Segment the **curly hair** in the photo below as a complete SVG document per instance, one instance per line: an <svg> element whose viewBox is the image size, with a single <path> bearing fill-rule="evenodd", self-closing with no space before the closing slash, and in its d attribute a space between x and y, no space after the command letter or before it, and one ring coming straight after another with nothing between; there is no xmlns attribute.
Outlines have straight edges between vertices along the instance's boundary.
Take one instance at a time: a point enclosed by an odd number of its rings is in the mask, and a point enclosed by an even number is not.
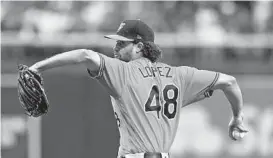
<svg viewBox="0 0 273 158"><path fill-rule="evenodd" d="M142 51L143 55L143 57L147 58L153 63L155 62L162 57L162 51L155 43L151 42L143 42L144 47L143 47Z"/></svg>

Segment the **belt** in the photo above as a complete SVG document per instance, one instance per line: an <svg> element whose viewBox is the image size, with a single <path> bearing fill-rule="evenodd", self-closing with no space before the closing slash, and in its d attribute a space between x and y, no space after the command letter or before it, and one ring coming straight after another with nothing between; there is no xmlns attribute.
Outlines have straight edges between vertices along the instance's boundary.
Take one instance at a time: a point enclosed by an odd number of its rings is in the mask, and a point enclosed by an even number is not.
<svg viewBox="0 0 273 158"><path fill-rule="evenodd" d="M132 154L128 154L122 157L123 158L170 158L168 153L151 152L145 152L147 153L140 153Z"/></svg>

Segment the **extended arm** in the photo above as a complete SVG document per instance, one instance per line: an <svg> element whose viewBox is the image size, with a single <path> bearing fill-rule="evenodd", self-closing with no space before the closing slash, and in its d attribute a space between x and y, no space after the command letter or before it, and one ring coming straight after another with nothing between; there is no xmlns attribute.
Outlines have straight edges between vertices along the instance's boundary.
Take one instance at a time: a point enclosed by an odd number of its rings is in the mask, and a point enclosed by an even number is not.
<svg viewBox="0 0 273 158"><path fill-rule="evenodd" d="M214 89L221 89L224 93L229 102L230 102L233 114L233 116L230 121L229 126L229 135L232 140L237 140L245 136L243 135L249 131L244 127L243 122L243 114L242 110L243 106L243 99L242 95L241 90L236 80L233 76L231 76L224 74L220 74L218 81L213 88ZM236 132L240 132L240 138L237 135L236 137Z"/></svg>
<svg viewBox="0 0 273 158"><path fill-rule="evenodd" d="M223 91L226 97L231 105L232 110L234 118L235 117L241 117L242 115L243 99L242 95L241 90L237 82L235 77L221 73L220 74L218 80L212 88L212 90L214 90L219 89Z"/></svg>
<svg viewBox="0 0 273 158"><path fill-rule="evenodd" d="M74 50L66 52L59 54L38 62L31 66L29 69L35 71L39 73L44 71L50 69L63 66L69 65L80 64L84 64L89 70L94 71L98 70L100 65L100 58L97 52L95 52L91 50L81 49L76 49L78 50Z"/></svg>
<svg viewBox="0 0 273 158"><path fill-rule="evenodd" d="M204 92L201 92L194 96L188 99L184 106L186 106L190 104L204 99L207 97L211 96L213 91L219 89L223 91L226 97L231 105L231 107L233 115L229 124L229 135L231 139L236 140L238 139L234 133L234 132L238 131L242 134L239 135L243 137L244 133L248 132L245 128L243 124L243 114L242 110L243 106L243 99L242 95L241 90L235 78L235 77L226 74L220 73L219 72L219 76L216 82L208 89ZM201 75L200 76L201 73L196 77L197 79L195 83L196 84L204 82L204 80L207 78L203 76L205 76L209 77L211 72L206 71ZM200 79L198 78L201 77Z"/></svg>
<svg viewBox="0 0 273 158"><path fill-rule="evenodd" d="M217 81L212 88L208 91L204 93L200 93L199 95L195 96L193 96L187 100L188 101L184 103L183 107L202 100L212 95L213 91L219 89L223 91L226 97L229 101L231 105L233 114L235 117L239 117L241 115L242 111L243 101L242 94L240 88L237 83L236 79L232 76L221 73L219 73L219 77Z"/></svg>

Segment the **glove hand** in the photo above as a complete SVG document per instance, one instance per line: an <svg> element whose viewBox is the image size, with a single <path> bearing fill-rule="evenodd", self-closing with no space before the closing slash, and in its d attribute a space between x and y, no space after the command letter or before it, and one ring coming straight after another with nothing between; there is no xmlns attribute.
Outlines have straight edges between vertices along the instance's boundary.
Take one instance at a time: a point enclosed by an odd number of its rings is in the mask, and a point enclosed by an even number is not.
<svg viewBox="0 0 273 158"><path fill-rule="evenodd" d="M47 113L49 105L48 102L43 86L43 82L42 78L38 72L33 69L28 68L26 65L19 65L18 86L18 95L21 106L23 107L27 115L35 117L37 117Z"/></svg>
<svg viewBox="0 0 273 158"><path fill-rule="evenodd" d="M235 117L233 116L230 121L229 126L229 136L232 140L236 141L242 139L248 131L244 126L243 123L243 115L239 115L241 116ZM238 134L239 134L239 136L237 135L236 137L236 131L237 133Z"/></svg>

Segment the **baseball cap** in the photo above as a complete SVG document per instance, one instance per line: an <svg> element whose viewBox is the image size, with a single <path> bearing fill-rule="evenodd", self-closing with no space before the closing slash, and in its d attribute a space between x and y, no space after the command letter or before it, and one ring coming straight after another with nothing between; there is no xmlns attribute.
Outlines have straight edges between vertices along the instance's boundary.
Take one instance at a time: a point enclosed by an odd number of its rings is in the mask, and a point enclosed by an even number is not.
<svg viewBox="0 0 273 158"><path fill-rule="evenodd" d="M131 41L140 40L145 41L154 42L154 33L152 29L145 23L142 21L138 19L139 20L126 20L121 23L116 33L117 34L110 35L106 35L103 37L115 40L126 41Z"/></svg>

